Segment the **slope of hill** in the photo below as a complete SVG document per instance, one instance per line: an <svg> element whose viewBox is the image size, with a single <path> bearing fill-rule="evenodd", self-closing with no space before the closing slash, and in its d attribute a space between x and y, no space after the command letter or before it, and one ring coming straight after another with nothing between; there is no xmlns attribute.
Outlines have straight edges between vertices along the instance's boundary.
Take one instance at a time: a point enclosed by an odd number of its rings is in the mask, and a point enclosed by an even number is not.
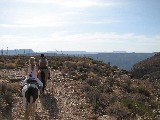
<svg viewBox="0 0 160 120"><path fill-rule="evenodd" d="M155 54L154 56L144 60L134 65L132 71L133 77L138 78L144 77L145 79L148 75L148 77L156 79L160 79L160 53Z"/></svg>
<svg viewBox="0 0 160 120"><path fill-rule="evenodd" d="M122 70L118 69L118 67L103 63L103 62L83 57L49 56L48 55L49 62L49 66L51 66L51 80L48 80L47 85L47 90L45 94L40 97L40 102L38 103L38 107L36 117L37 120L40 119L50 120L51 119L64 120L68 119L73 120L114 120L119 120L126 119L124 120L147 119L152 119L156 120L160 119L158 115L159 115L159 104L156 100L157 94L156 90L160 85L158 80L156 84L148 80L131 79L127 71ZM0 119L10 119L15 120L23 118L24 112L22 108L22 98L17 95L19 94L18 89L19 79L13 78L14 77L24 75L24 64L28 61L28 57L24 56L1 56L0 59L0 100ZM36 56L37 60L40 57Z"/></svg>

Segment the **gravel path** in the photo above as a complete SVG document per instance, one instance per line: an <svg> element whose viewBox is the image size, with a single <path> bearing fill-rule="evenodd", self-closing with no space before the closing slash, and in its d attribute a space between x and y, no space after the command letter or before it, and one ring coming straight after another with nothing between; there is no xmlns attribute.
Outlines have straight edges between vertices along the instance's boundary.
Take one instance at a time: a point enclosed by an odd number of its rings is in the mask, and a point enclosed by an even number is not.
<svg viewBox="0 0 160 120"><path fill-rule="evenodd" d="M48 80L47 85L47 89L44 94L40 96L40 99L37 106L36 115L36 120L88 120L92 116L92 112L91 108L87 102L86 104L85 98L81 91L81 88L82 82L73 80L66 77L64 78L61 73L60 71L51 71L51 80ZM15 120L22 119L24 115L24 111L22 105L22 97L19 97L17 92L17 94L14 94L12 104L10 105L5 105L0 115L0 119L2 116L2 119ZM9 71L10 74L14 71ZM13 83L17 85L19 84L17 83ZM10 84L14 84L12 83L7 83Z"/></svg>

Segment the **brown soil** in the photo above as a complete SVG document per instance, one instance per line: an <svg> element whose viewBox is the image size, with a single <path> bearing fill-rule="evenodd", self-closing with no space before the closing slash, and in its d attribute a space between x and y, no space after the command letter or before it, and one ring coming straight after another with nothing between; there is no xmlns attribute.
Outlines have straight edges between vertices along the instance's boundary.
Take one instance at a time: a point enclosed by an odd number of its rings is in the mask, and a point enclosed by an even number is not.
<svg viewBox="0 0 160 120"><path fill-rule="evenodd" d="M37 105L36 116L36 120L49 120L53 119L62 120L82 120L91 119L92 115L92 110L90 106L86 101L84 96L81 91L80 87L82 83L78 81L74 81L66 77L65 78L62 76L60 71L52 71L51 74L51 80L48 80L47 84L47 88L44 94L40 96L40 98ZM22 105L22 97L19 97L17 93L13 95L13 96L11 105L4 105L4 109L3 107L0 115L2 119L7 119L12 120L23 119L24 113L24 111ZM19 82L7 83L9 81L4 79L8 76L4 76L3 80L1 80L1 84L3 83L2 82L8 84L18 87ZM11 74L13 73L17 73L18 75L18 72L11 70L7 72ZM1 74L6 73L6 71L1 71ZM0 102L4 102L0 104L6 103L2 99Z"/></svg>

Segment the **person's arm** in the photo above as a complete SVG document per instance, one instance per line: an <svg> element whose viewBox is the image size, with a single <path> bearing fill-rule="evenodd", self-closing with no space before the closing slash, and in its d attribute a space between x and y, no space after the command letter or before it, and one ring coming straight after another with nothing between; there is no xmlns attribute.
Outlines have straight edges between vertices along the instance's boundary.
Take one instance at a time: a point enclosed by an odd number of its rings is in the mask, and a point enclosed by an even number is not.
<svg viewBox="0 0 160 120"><path fill-rule="evenodd" d="M48 61L49 60L45 59L46 63L47 68L48 66Z"/></svg>
<svg viewBox="0 0 160 120"><path fill-rule="evenodd" d="M38 72L39 66L36 66L36 72L38 78Z"/></svg>
<svg viewBox="0 0 160 120"><path fill-rule="evenodd" d="M28 70L29 66L28 64L25 71L26 73L27 76L28 74Z"/></svg>
<svg viewBox="0 0 160 120"><path fill-rule="evenodd" d="M40 67L41 58L39 61L39 65Z"/></svg>

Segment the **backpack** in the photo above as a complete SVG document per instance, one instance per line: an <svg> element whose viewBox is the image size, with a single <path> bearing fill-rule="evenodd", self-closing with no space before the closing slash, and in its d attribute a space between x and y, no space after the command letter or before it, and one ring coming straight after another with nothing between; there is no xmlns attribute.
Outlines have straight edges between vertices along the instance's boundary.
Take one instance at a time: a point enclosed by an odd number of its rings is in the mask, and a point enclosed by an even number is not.
<svg viewBox="0 0 160 120"><path fill-rule="evenodd" d="M41 58L40 61L40 67L46 67L47 62L46 64L46 58Z"/></svg>

